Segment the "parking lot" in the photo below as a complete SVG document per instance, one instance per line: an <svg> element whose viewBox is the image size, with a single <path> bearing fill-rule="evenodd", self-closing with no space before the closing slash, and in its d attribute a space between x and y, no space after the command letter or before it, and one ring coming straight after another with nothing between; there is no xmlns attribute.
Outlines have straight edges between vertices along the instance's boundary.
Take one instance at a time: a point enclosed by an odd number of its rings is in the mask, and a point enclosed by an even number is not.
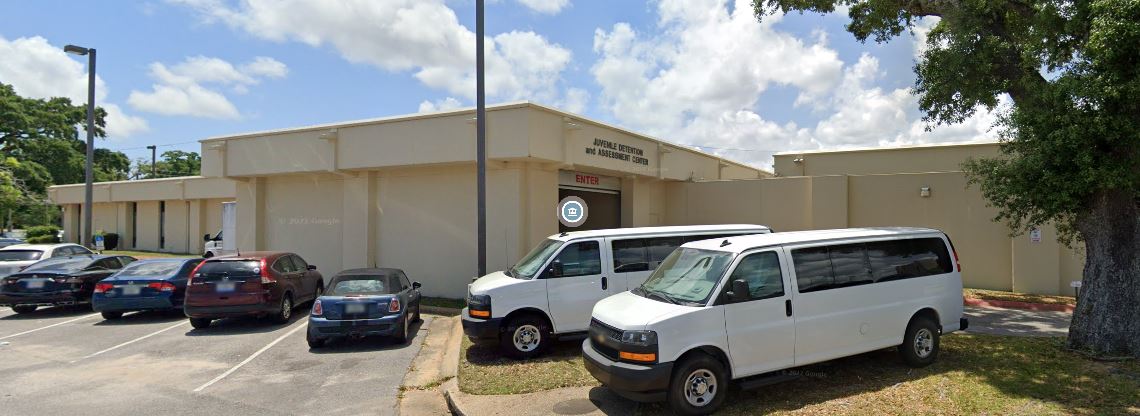
<svg viewBox="0 0 1140 416"><path fill-rule="evenodd" d="M0 310L0 414L111 414L175 412L182 414L395 414L399 385L417 352L431 317L425 314L423 323L414 325L415 338L405 345L382 339L368 339L334 343L320 350L310 351L305 341L306 315L302 306L287 325L277 325L254 319L230 319L219 321L207 330L193 330L180 313L131 313L112 323L87 309L55 307L18 316L7 307Z"/></svg>

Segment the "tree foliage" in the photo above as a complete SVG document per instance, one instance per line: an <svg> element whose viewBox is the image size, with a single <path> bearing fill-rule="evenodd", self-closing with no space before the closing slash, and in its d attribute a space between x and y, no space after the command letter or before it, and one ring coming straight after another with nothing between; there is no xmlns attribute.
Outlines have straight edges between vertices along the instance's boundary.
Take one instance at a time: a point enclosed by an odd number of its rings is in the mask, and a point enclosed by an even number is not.
<svg viewBox="0 0 1140 416"><path fill-rule="evenodd" d="M199 154L195 152L189 152L176 150L162 152L160 160L156 161L153 171L151 165L150 160L144 159L136 159L135 176L141 179L146 179L181 176L192 176L199 175L201 170L201 159Z"/></svg>
<svg viewBox="0 0 1140 416"><path fill-rule="evenodd" d="M933 125L959 123L982 109L1001 110L996 132L1001 144L1000 157L970 161L963 166L971 181L999 211L997 220L1007 223L1015 233L1049 223L1056 225L1065 243L1083 239L1087 250L1083 296L1070 329L1070 346L1098 353L1140 356L1140 217L1140 2L1131 0L756 0L753 4L759 18L772 13L797 11L830 12L847 5L851 20L846 29L858 39L883 42L900 35L927 16L940 18L927 37L927 49L915 65L916 81L913 89L926 120ZM1011 100L1012 106L999 106L1005 96Z"/></svg>

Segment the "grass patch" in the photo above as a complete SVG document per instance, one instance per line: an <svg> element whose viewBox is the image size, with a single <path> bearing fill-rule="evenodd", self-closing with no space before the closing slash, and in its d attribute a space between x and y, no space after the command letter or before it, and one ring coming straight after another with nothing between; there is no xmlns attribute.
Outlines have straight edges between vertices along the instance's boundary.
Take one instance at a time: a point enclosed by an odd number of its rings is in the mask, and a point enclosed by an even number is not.
<svg viewBox="0 0 1140 416"><path fill-rule="evenodd" d="M462 299L457 299L434 297L421 297L421 305L426 306L459 309L466 307L466 302Z"/></svg>
<svg viewBox="0 0 1140 416"><path fill-rule="evenodd" d="M143 251L117 250L105 250L101 253L108 255L120 255L136 257L140 259L155 258L197 258L202 256L195 254L187 254Z"/></svg>
<svg viewBox="0 0 1140 416"><path fill-rule="evenodd" d="M934 365L920 369L905 367L893 349L877 351L795 369L803 376L798 380L747 391L731 388L720 414L735 415L758 414L853 414L857 415L934 414L967 415L981 414L1040 415L1140 414L1140 362L1100 362L1087 359L1064 348L1065 338L1038 338L954 333L943 338L941 355ZM522 362L500 358L494 351L464 343L465 353L460 367L459 382L462 391L477 394L513 394L570 386L589 386L598 384L584 369L579 353L580 343L558 343L553 354L536 361ZM665 414L667 409L662 403L639 407L641 414Z"/></svg>
<svg viewBox="0 0 1140 416"><path fill-rule="evenodd" d="M1021 302L1045 304L1076 305L1076 299L1070 296L1040 295L981 289L963 289L963 295L968 298L987 300L1014 301Z"/></svg>
<svg viewBox="0 0 1140 416"><path fill-rule="evenodd" d="M495 345L475 345L468 339L464 337L458 374L460 388L463 392L482 395L527 393L566 387L600 385L585 369L581 355L581 341L556 341L546 355L534 360L521 361L503 356Z"/></svg>

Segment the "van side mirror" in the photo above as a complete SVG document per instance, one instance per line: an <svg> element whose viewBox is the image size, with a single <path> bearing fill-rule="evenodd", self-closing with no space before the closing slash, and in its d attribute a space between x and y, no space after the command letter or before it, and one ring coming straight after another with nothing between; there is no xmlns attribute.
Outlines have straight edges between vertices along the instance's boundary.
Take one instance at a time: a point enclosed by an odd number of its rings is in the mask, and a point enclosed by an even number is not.
<svg viewBox="0 0 1140 416"><path fill-rule="evenodd" d="M203 241L204 241L208 242L211 241L211 235L208 233L204 235Z"/></svg>
<svg viewBox="0 0 1140 416"><path fill-rule="evenodd" d="M734 302L747 301L750 297L749 288L747 282L742 279L738 279L731 282L731 291L726 293L730 301Z"/></svg>
<svg viewBox="0 0 1140 416"><path fill-rule="evenodd" d="M307 270L312 271L317 270L317 267L315 265L311 265L311 264L307 266Z"/></svg>
<svg viewBox="0 0 1140 416"><path fill-rule="evenodd" d="M422 286L420 282L416 281L412 282L412 288L416 290L420 289Z"/></svg>
<svg viewBox="0 0 1140 416"><path fill-rule="evenodd" d="M549 277L553 278L557 278L563 276L563 266L560 260L554 260L550 265L547 271Z"/></svg>

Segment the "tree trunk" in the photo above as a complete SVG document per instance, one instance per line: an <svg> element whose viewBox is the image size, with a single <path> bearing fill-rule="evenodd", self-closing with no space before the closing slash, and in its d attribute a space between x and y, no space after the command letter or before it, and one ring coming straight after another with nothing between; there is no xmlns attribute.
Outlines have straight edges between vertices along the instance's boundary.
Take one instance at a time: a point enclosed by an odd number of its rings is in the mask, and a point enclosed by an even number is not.
<svg viewBox="0 0 1140 416"><path fill-rule="evenodd" d="M1087 253L1081 295L1072 318L1068 343L1071 348L1083 350L1102 356L1128 356L1140 358L1140 207L1140 203L1132 193L1118 190L1103 190L1096 193L1089 209L1077 219L1077 227L1084 239Z"/></svg>

